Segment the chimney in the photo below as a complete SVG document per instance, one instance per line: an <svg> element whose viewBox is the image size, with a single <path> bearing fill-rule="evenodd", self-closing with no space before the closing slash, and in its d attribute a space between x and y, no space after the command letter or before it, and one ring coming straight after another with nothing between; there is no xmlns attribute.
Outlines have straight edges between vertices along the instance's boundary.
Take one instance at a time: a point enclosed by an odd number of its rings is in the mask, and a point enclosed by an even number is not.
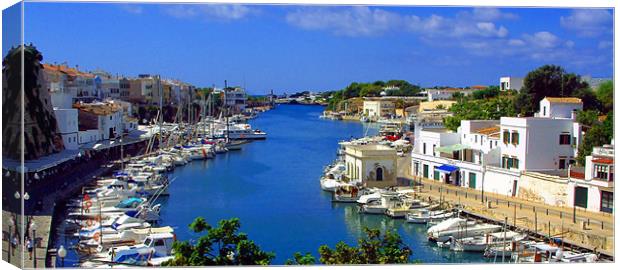
<svg viewBox="0 0 620 270"><path fill-rule="evenodd" d="M571 115L571 120L576 120L577 116L577 112L579 111L575 110L572 110Z"/></svg>

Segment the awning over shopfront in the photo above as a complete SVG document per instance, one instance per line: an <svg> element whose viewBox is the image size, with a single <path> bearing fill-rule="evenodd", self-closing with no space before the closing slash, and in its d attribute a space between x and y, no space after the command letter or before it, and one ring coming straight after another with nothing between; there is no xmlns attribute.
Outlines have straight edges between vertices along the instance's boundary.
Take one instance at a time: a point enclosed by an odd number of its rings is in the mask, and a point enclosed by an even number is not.
<svg viewBox="0 0 620 270"><path fill-rule="evenodd" d="M447 173L451 173L459 169L458 167L450 165L445 164L435 168L437 170L441 172Z"/></svg>
<svg viewBox="0 0 620 270"><path fill-rule="evenodd" d="M468 149L470 148L466 145L458 144L453 144L455 145L451 145L439 147L435 149L437 151L443 153L451 154L455 151L459 151L464 149Z"/></svg>

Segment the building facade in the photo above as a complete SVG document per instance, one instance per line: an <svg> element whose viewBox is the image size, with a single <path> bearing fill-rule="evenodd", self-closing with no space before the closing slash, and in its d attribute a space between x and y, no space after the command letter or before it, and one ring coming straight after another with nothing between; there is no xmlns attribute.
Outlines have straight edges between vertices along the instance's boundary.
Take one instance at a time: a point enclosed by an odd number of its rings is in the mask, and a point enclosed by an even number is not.
<svg viewBox="0 0 620 270"><path fill-rule="evenodd" d="M614 144L612 139L612 144L593 148L592 155L586 157L586 163L584 168L571 168L570 174L570 180L568 186L568 205L577 207L591 211L600 212L613 213L614 181Z"/></svg>
<svg viewBox="0 0 620 270"><path fill-rule="evenodd" d="M347 145L345 148L345 163L347 167L346 176L350 181L360 183L366 187L376 187L383 188L391 186L396 186L397 182L397 173L396 150L387 146L379 145Z"/></svg>
<svg viewBox="0 0 620 270"><path fill-rule="evenodd" d="M363 102L363 113L365 116L375 120L380 118L389 117L395 115L395 105L394 101L385 99L365 99Z"/></svg>
<svg viewBox="0 0 620 270"><path fill-rule="evenodd" d="M514 90L519 91L523 86L524 79L519 77L516 77L508 76L506 77L500 77L500 84L499 82L500 91Z"/></svg>
<svg viewBox="0 0 620 270"><path fill-rule="evenodd" d="M499 120L462 120L459 128L454 132L438 129L422 129L416 138L412 155L411 173L415 176L432 179L446 183L511 196L517 196L519 189L519 180L524 172L554 173L567 172L569 166L574 163L581 137L581 126L572 118L562 118L563 104L551 102L550 112L559 112L546 117L503 117Z"/></svg>

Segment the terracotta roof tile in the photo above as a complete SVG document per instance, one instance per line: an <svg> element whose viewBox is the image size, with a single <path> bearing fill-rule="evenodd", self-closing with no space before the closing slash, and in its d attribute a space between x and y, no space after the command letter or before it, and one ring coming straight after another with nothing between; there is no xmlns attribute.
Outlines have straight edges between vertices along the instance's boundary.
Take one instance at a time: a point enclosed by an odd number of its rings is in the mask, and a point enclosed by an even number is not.
<svg viewBox="0 0 620 270"><path fill-rule="evenodd" d="M490 127L484 128L474 131L474 133L485 135L498 134L499 134L500 130L500 127L498 126L492 126L494 127Z"/></svg>
<svg viewBox="0 0 620 270"><path fill-rule="evenodd" d="M572 103L577 104L582 103L582 100L578 98L572 97L544 97L551 103Z"/></svg>
<svg viewBox="0 0 620 270"><path fill-rule="evenodd" d="M597 158L592 160L593 163L606 164L613 164L614 162L615 161L611 158Z"/></svg>

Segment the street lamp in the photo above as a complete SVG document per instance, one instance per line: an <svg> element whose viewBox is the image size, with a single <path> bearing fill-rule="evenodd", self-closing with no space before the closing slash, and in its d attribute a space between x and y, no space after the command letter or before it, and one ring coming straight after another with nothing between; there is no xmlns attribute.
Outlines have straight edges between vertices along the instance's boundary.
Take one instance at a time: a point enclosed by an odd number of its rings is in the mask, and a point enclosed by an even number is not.
<svg viewBox="0 0 620 270"><path fill-rule="evenodd" d="M30 228L31 228L33 233L32 238L32 242L33 252L32 256L33 260L33 266L36 270L37 266L36 251L37 246L36 243L36 232L37 226L33 219Z"/></svg>
<svg viewBox="0 0 620 270"><path fill-rule="evenodd" d="M9 219L8 228L8 251L7 262L10 263L11 256L12 240L13 239L12 234L12 227L15 226L14 222L12 218Z"/></svg>
<svg viewBox="0 0 620 270"><path fill-rule="evenodd" d="M57 253L58 255L61 259L61 266L64 267L64 258L65 258L67 254L67 250L65 249L63 245L62 244L59 248Z"/></svg>

